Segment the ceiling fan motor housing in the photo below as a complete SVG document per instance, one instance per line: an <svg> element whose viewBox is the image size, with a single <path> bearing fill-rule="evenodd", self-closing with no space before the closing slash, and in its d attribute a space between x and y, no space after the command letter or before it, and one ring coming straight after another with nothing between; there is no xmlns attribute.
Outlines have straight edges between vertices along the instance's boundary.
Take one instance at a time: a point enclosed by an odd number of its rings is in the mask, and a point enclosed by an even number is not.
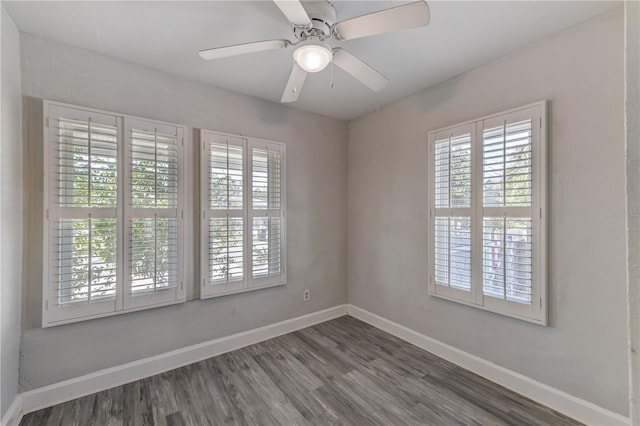
<svg viewBox="0 0 640 426"><path fill-rule="evenodd" d="M335 9L331 3L327 1L309 1L302 3L304 8L311 19L312 25L310 29L299 28L299 27L294 28L294 32L297 38L302 40L305 39L310 35L325 36L320 39L327 39L331 37L331 27L336 21L336 13Z"/></svg>

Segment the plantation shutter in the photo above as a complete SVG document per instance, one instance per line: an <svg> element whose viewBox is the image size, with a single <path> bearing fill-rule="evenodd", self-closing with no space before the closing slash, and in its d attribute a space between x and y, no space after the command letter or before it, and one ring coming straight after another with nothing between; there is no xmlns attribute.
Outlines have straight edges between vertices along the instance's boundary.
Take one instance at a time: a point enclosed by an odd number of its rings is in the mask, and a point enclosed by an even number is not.
<svg viewBox="0 0 640 426"><path fill-rule="evenodd" d="M183 226L182 197L182 168L183 128L140 119L128 119L125 126L126 165L126 205L125 209L126 237L126 285L124 299L125 309L172 302L185 298L182 277L182 239Z"/></svg>
<svg viewBox="0 0 640 426"><path fill-rule="evenodd" d="M121 118L114 116L54 105L45 105L47 139L44 147L45 169L44 270L45 286L43 324L54 324L59 321L114 312L122 304L117 283L121 272L117 262L122 243L119 237L122 224L118 218L120 175L119 170L119 134L122 124Z"/></svg>
<svg viewBox="0 0 640 426"><path fill-rule="evenodd" d="M471 125L464 125L435 134L430 145L432 163L431 175L434 201L430 214L433 232L432 245L432 263L431 288L434 293L466 300L472 300L472 230L475 226L472 211L472 195L475 184L472 179L474 168L472 157L472 142L475 138L475 128Z"/></svg>
<svg viewBox="0 0 640 426"><path fill-rule="evenodd" d="M203 131L201 135L202 143L201 168L201 202L203 206L201 243L202 241L202 276L203 282L202 293L203 297L238 291L245 289L246 265L245 227L246 223L245 206L246 193L245 160L245 139Z"/></svg>
<svg viewBox="0 0 640 426"><path fill-rule="evenodd" d="M429 133L429 294L475 306L491 311L541 324L546 324L546 228L545 224L546 170L545 101Z"/></svg>
<svg viewBox="0 0 640 426"><path fill-rule="evenodd" d="M201 298L205 298L251 290L257 288L282 284L286 283L285 270L285 198L284 145L279 143L245 138L201 130L200 176L201 232L201 279L202 283Z"/></svg>
<svg viewBox="0 0 640 426"><path fill-rule="evenodd" d="M539 250L540 239L533 237L540 234L540 195L535 193L542 190L540 184L534 185L540 178L540 149L539 136L541 117L539 108L529 108L481 121L479 125L482 147L481 165L482 183L482 291L485 306L498 308L516 314L536 317L541 307L539 257L535 255Z"/></svg>
<svg viewBox="0 0 640 426"><path fill-rule="evenodd" d="M182 136L185 128L82 107L44 100L44 138L43 303L43 327L107 316L147 307L184 301L181 258L183 241Z"/></svg>
<svg viewBox="0 0 640 426"><path fill-rule="evenodd" d="M251 191L249 211L251 264L250 277L250 287L268 285L285 281L285 254L284 243L285 239L284 214L284 145L256 140L249 140L250 187Z"/></svg>

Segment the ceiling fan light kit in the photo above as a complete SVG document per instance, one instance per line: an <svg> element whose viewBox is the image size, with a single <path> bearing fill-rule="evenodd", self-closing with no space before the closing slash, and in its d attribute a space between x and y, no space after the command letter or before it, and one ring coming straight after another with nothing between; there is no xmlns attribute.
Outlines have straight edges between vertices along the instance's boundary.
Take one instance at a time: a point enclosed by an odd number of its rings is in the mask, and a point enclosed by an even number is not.
<svg viewBox="0 0 640 426"><path fill-rule="evenodd" d="M330 47L326 43L313 40L312 41L300 43L293 53L293 57L295 61L304 71L312 73L321 71L333 60L333 53Z"/></svg>
<svg viewBox="0 0 640 426"><path fill-rule="evenodd" d="M332 4L327 1L309 1L303 3L299 0L273 0L291 24L297 41L281 40L269 40L203 50L198 53L203 59L208 60L267 50L274 50L291 46L296 47L293 53L293 67L280 102L295 102L298 98L300 91L308 73L316 73L321 71L331 62L374 91L382 90L390 81L377 71L355 56L341 48L332 48L327 42L332 39L343 41L390 32L425 26L430 23L430 12L427 3L422 0L349 19L336 23L336 12Z"/></svg>

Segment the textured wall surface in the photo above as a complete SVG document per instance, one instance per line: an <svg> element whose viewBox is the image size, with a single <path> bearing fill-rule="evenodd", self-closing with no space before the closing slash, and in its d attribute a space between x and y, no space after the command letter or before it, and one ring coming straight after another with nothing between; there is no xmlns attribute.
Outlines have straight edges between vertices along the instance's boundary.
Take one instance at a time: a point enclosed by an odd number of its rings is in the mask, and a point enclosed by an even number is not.
<svg viewBox="0 0 640 426"><path fill-rule="evenodd" d="M25 285L21 383L23 391L120 364L346 303L346 220L347 126L345 122L295 110L279 105L197 83L128 63L22 33L22 87L26 108L28 157L33 160L27 171L29 202L29 213L26 240L29 256ZM42 99L48 99L188 125L186 145L187 164L192 164L193 182L187 195L191 220L186 225L187 235L193 234L197 189L193 128L202 128L280 141L287 144L287 203L288 285L201 301L195 283L198 269L188 262L188 298L193 300L183 304L45 329L40 328L42 288L41 267L42 175ZM185 258L193 261L196 241L192 241ZM311 301L303 303L303 289L311 289Z"/></svg>
<svg viewBox="0 0 640 426"><path fill-rule="evenodd" d="M350 303L470 353L621 414L628 414L625 260L624 120L623 103L623 9L619 9L427 90L350 123L349 130L349 200L348 213L349 299ZM427 132L434 129L543 99L550 100L548 160L549 236L549 327L543 327L427 296Z"/></svg>
<svg viewBox="0 0 640 426"><path fill-rule="evenodd" d="M626 157L627 208L628 212L640 212L640 2L625 2L625 103ZM640 215L632 214L627 214L628 274L629 350L630 383L630 417L633 425L640 425L640 271Z"/></svg>
<svg viewBox="0 0 640 426"><path fill-rule="evenodd" d="M22 198L22 164L21 117L22 113L20 83L20 56L19 33L9 14L0 5L1 23L1 91L0 178L0 313L1 335L0 358L0 418L2 418L13 401L18 389L19 352L20 340L20 296L22 277L22 225L23 221Z"/></svg>

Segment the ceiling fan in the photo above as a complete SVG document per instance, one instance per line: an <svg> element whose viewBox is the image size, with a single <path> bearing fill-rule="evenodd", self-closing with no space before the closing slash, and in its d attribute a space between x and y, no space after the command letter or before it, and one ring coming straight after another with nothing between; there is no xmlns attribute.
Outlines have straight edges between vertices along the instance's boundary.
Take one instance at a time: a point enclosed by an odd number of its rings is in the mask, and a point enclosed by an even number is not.
<svg viewBox="0 0 640 426"><path fill-rule="evenodd" d="M380 91L389 83L388 79L352 54L339 47L333 48L327 42L332 39L342 41L429 25L430 19L430 11L426 2L422 0L349 19L336 23L336 12L332 4L327 1L309 1L302 4L300 0L273 0L293 26L296 42L282 39L261 41L202 50L198 53L205 61L262 51L273 50L295 46L293 54L293 67L280 102L292 102L296 101L308 73L315 73L323 70L329 63L333 63L374 91Z"/></svg>

